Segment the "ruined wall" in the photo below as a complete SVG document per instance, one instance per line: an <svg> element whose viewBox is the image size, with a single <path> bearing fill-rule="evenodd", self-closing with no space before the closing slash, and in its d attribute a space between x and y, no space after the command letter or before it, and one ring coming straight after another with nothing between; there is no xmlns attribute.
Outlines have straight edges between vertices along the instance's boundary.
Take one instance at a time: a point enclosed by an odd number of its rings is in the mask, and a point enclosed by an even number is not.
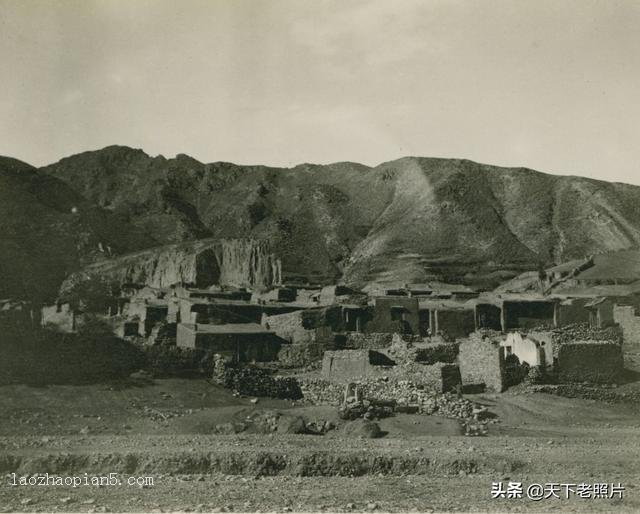
<svg viewBox="0 0 640 514"><path fill-rule="evenodd" d="M511 354L518 358L521 365L525 363L531 366L545 366L548 364L553 364L553 355L549 345L549 356L545 350L547 344L541 341L537 341L532 337L523 336L517 332L512 332L507 335L505 340L500 343L505 349L505 357Z"/></svg>
<svg viewBox="0 0 640 514"><path fill-rule="evenodd" d="M370 350L341 350L339 351L329 351L325 352L322 363L322 375L327 378L334 380L345 380L349 381L356 377L361 377L369 375L375 372L375 366L388 365L392 363L388 358L380 353Z"/></svg>
<svg viewBox="0 0 640 514"><path fill-rule="evenodd" d="M334 383L349 383L355 381L362 383L376 382L383 378L390 388L393 384L410 383L418 387L439 392L453 391L461 381L459 369L457 365L445 363L436 363L428 365L417 363L406 363L399 365L393 365L392 361L387 360L383 354L368 350L345 350L341 351L325 352L322 364L322 376Z"/></svg>
<svg viewBox="0 0 640 514"><path fill-rule="evenodd" d="M290 313L271 316L263 316L261 324L266 328L275 332L278 336L287 341L298 344L303 343L312 343L316 341L316 332L314 327L305 328L305 324L304 311L298 311Z"/></svg>
<svg viewBox="0 0 640 514"><path fill-rule="evenodd" d="M615 306L613 314L614 320L621 327L623 335L624 347L631 350L640 350L640 316L636 316L634 306Z"/></svg>
<svg viewBox="0 0 640 514"><path fill-rule="evenodd" d="M505 366L504 351L498 341L494 341L491 337L478 332L475 332L459 345L458 362L463 385L470 385L485 384L487 391L502 392L505 388Z"/></svg>
<svg viewBox="0 0 640 514"><path fill-rule="evenodd" d="M603 341L581 341L561 345L558 351L557 363L558 381L563 382L615 383L619 379L623 369L623 360L621 344Z"/></svg>
<svg viewBox="0 0 640 514"><path fill-rule="evenodd" d="M121 284L141 284L161 288L182 283L204 288L216 284L225 286L262 288L266 289L281 284L281 261L271 253L267 242L248 239L218 240L207 239L194 242L151 249L93 264L66 279L61 288L62 292L70 289L72 285L89 279L93 274Z"/></svg>

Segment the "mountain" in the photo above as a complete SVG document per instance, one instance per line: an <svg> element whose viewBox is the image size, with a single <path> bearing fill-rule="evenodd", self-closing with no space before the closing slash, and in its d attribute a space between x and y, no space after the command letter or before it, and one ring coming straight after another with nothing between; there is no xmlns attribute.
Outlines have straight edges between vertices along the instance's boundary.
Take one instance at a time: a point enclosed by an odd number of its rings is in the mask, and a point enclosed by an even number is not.
<svg viewBox="0 0 640 514"><path fill-rule="evenodd" d="M244 166L220 162L205 164L183 154L170 159L149 156L141 150L115 146L70 157L41 170L73 186L84 198L115 213L164 244L205 237L225 238L246 237L271 240L273 250L282 258L285 277L325 282L343 279L359 285L372 281L421 281L436 278L481 283L507 278L522 270L596 253L640 245L640 187L575 177L550 175L523 168L501 168L464 160L408 157L371 167L348 162L325 165L304 164L291 168Z"/></svg>
<svg viewBox="0 0 640 514"><path fill-rule="evenodd" d="M74 241L59 240L61 246L78 247L79 233L88 234L93 249L98 241L109 241L116 254L160 245L169 245L202 238L269 240L272 251L281 258L284 281L345 282L360 286L373 281L398 282L452 281L491 287L526 270L602 252L640 246L640 187L575 177L550 175L524 168L504 168L455 159L407 157L373 167L347 162L325 165L303 164L290 168L239 165L223 162L203 163L183 154L170 159L150 156L143 151L118 145L74 155L36 171L28 166L26 171L41 188L65 189L72 200L48 208L41 197L24 197L18 204L25 204L17 219L28 218L31 230L46 233L53 222L36 211L47 208L48 216L67 224ZM79 228L69 205L82 202L96 214ZM63 262L65 271L80 261L92 261L109 255L89 255L81 248ZM37 262L38 248L23 244L21 252ZM18 183L7 186L22 191Z"/></svg>
<svg viewBox="0 0 640 514"><path fill-rule="evenodd" d="M156 241L136 228L120 222L112 212L98 208L64 182L15 159L0 156L0 282L0 298L15 297L49 300L55 297L59 285L66 276L84 264L103 257L107 253L128 252L140 248L156 245Z"/></svg>

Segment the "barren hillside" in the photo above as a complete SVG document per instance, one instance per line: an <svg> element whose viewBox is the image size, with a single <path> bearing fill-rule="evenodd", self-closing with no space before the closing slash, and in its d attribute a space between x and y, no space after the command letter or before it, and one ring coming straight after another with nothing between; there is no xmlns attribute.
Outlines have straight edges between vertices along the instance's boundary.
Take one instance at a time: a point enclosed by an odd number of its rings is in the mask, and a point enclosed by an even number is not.
<svg viewBox="0 0 640 514"><path fill-rule="evenodd" d="M327 165L304 164L289 169L219 163L204 164L182 154L171 160L125 147L111 147L70 157L42 170L68 183L87 199L114 212L164 244L202 237L248 237L269 239L282 260L285 276L324 281L344 279L359 284L373 280L419 281L435 277L481 283L498 280L525 269L535 269L540 261L548 264L603 251L639 246L640 240L640 187L579 178L549 175L523 168L502 168L461 160L407 157L372 168L352 162Z"/></svg>
<svg viewBox="0 0 640 514"><path fill-rule="evenodd" d="M640 244L640 187L565 176L550 175L523 168L501 168L463 160L407 157L372 167L347 162L324 165L303 164L292 168L245 166L221 162L205 164L183 154L169 159L119 145L75 155L38 170L18 161L4 158L0 163L2 206L0 233L3 243L0 262L9 279L2 285L5 296L31 290L47 283L46 291L81 264L145 248L204 238L249 238L269 241L274 252L282 258L285 280L298 279L315 282L345 281L359 286L372 281L421 281L438 278L490 287L525 270L599 252L636 247Z"/></svg>

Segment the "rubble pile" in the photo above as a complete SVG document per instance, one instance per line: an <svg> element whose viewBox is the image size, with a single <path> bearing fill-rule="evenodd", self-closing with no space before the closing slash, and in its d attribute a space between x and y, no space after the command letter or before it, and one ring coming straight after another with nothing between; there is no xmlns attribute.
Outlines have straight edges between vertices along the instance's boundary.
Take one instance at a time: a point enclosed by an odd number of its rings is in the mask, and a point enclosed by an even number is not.
<svg viewBox="0 0 640 514"><path fill-rule="evenodd" d="M332 405L337 406L341 404L343 399L343 393L344 387L324 379L307 377L298 377L297 380L302 392L304 402L314 405Z"/></svg>
<svg viewBox="0 0 640 514"><path fill-rule="evenodd" d="M413 344L423 340L422 338L416 339L415 337L394 333L392 339L391 344L385 353L399 365L416 362L418 353L418 349Z"/></svg>
<svg viewBox="0 0 640 514"><path fill-rule="evenodd" d="M214 432L223 435L237 434L243 432L263 434L277 433L289 433L319 435L323 435L337 427L333 422L321 419L316 419L308 422L304 417L287 415L277 411L269 410L257 410L247 415L242 422L231 422L219 424L214 427Z"/></svg>
<svg viewBox="0 0 640 514"><path fill-rule="evenodd" d="M455 363L459 352L459 344L455 343L442 341L442 342L430 342L420 345L417 350L416 360L423 364L448 363ZM435 341L435 336L433 339Z"/></svg>
<svg viewBox="0 0 640 514"><path fill-rule="evenodd" d="M436 414L441 416L463 420L472 417L473 403L463 398L458 398L455 394L447 393L439 393L431 389L418 385L408 380L391 380L383 378L362 379L355 382L361 389L363 398L372 403L383 403L387 405L394 404L394 412L414 412L427 415ZM322 379L300 378L299 382L305 402L316 405L341 405L343 400L344 386L338 385Z"/></svg>
<svg viewBox="0 0 640 514"><path fill-rule="evenodd" d="M273 376L269 371L258 368L248 366L227 369L224 386L232 390L241 395L248 396L269 397L273 398L297 400L302 398L303 394L296 379L291 377L287 377Z"/></svg>
<svg viewBox="0 0 640 514"><path fill-rule="evenodd" d="M355 400L344 403L339 410L339 417L344 420L353 420L361 418L368 420L376 419L380 419L393 416L396 404L395 401L391 402L382 402L364 399L360 400Z"/></svg>

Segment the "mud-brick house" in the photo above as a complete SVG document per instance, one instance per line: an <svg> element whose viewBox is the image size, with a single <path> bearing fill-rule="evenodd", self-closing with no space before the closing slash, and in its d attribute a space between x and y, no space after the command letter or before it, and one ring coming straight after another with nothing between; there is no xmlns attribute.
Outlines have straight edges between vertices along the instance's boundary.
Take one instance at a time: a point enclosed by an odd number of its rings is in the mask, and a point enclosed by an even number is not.
<svg viewBox="0 0 640 514"><path fill-rule="evenodd" d="M217 353L229 358L235 362L264 362L275 361L283 341L273 332L257 324L252 323L240 324L212 325L203 325L187 323L178 323L176 337L177 346L183 348L202 349Z"/></svg>
<svg viewBox="0 0 640 514"><path fill-rule="evenodd" d="M420 300L419 305L420 327L420 335L424 336L429 335L441 335L449 339L454 339L466 337L471 333L475 331L475 317L474 306L465 302L459 302L452 300Z"/></svg>
<svg viewBox="0 0 640 514"><path fill-rule="evenodd" d="M431 282L429 285L432 291L430 298L435 299L448 299L460 301L463 301L478 297L479 293L471 287L460 284L452 284L441 282Z"/></svg>
<svg viewBox="0 0 640 514"><path fill-rule="evenodd" d="M474 301L476 325L477 329L486 329L506 332L511 330L536 328L542 326L549 326L554 327L558 325L557 318L559 299L532 295L500 295L481 297Z"/></svg>
<svg viewBox="0 0 640 514"><path fill-rule="evenodd" d="M593 300L589 298L570 298L558 297L557 312L556 320L559 327L575 324L586 323L590 323L590 312L586 305Z"/></svg>
<svg viewBox="0 0 640 514"><path fill-rule="evenodd" d="M167 320L169 309L167 302L157 301L155 302L148 302L142 307L139 319L139 335L146 337L150 335L153 328L160 323L167 322Z"/></svg>
<svg viewBox="0 0 640 514"><path fill-rule="evenodd" d="M263 314L272 315L293 312L302 308L293 304L275 303L260 304L234 300L207 300L196 298L182 298L179 300L180 306L179 321L186 323L211 324L260 323L262 318Z"/></svg>
<svg viewBox="0 0 640 514"><path fill-rule="evenodd" d="M395 333L419 335L421 333L420 324L419 302L418 298L413 298L398 296L375 297L374 302L372 320L366 325L366 332L387 333Z"/></svg>
<svg viewBox="0 0 640 514"><path fill-rule="evenodd" d="M593 329L598 329L613 325L615 323L614 318L614 308L615 304L614 301L608 298L596 298L586 303L585 308L589 314L589 324Z"/></svg>
<svg viewBox="0 0 640 514"><path fill-rule="evenodd" d="M288 303L295 302L297 298L297 292L295 288L282 286L273 288L267 291L254 291L251 295L251 302L254 303L283 302Z"/></svg>
<svg viewBox="0 0 640 514"><path fill-rule="evenodd" d="M213 287L208 289L185 288L182 296L195 299L214 300L218 299L220 300L243 301L247 302L251 300L252 294L245 289L240 289L230 288L224 289L217 287Z"/></svg>

